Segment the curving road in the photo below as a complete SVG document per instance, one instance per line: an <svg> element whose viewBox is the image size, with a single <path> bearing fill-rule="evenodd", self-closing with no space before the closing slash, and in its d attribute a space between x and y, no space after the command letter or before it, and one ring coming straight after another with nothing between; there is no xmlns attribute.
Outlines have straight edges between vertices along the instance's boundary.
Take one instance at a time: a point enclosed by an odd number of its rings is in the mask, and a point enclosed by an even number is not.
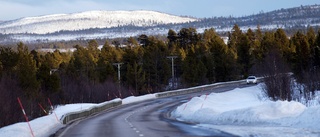
<svg viewBox="0 0 320 137"><path fill-rule="evenodd" d="M233 89L237 87L243 87L247 85L233 85L231 86L223 86L217 87L209 91L205 91L198 93L184 95L157 99L136 103L124 105L101 113L97 115L75 122L65 128L61 130L53 136L58 137L177 137L200 136L227 136L229 137L234 135L217 131L204 129L196 127L194 124L181 122L175 120L170 117L170 112L174 109L179 105L187 101L192 97L202 95L207 93L216 92L224 92Z"/></svg>

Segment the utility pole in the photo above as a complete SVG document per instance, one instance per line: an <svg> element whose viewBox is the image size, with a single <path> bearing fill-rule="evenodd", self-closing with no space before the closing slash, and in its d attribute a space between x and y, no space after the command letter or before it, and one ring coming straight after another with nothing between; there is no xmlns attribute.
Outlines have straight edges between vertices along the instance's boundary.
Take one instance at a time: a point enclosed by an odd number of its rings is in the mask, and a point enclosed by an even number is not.
<svg viewBox="0 0 320 137"><path fill-rule="evenodd" d="M113 63L113 65L117 66L118 70L118 90L120 98L121 98L122 94L121 96L120 82L121 84L120 77L120 71L121 65L124 63Z"/></svg>
<svg viewBox="0 0 320 137"><path fill-rule="evenodd" d="M171 59L172 65L171 63L172 69L172 87L175 88L175 81L174 68L174 59L178 57L176 56L169 56L166 58Z"/></svg>

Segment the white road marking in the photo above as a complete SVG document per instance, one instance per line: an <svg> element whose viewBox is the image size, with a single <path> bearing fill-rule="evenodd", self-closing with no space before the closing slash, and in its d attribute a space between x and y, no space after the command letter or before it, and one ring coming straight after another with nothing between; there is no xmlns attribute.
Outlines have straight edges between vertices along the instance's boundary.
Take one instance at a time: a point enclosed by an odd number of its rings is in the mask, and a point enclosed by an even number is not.
<svg viewBox="0 0 320 137"><path fill-rule="evenodd" d="M132 112L125 118L126 124L127 122L130 127L131 128L137 133L138 133L139 136L142 137L144 136L144 134L140 134L139 135L140 131L136 129L138 128L133 127L135 126L130 122L130 117L134 115L135 113L145 110L149 107L151 106L146 106L138 110Z"/></svg>

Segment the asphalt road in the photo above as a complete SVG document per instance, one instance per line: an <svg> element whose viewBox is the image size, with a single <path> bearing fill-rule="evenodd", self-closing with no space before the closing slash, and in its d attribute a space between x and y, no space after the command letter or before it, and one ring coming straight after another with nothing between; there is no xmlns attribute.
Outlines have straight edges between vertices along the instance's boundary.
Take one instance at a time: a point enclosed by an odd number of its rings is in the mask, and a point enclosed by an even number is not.
<svg viewBox="0 0 320 137"><path fill-rule="evenodd" d="M197 127L192 123L186 123L177 121L170 117L170 112L176 108L179 105L187 101L192 97L201 95L213 92L224 92L233 89L237 87L243 87L247 85L234 85L232 86L223 86L217 87L209 91L203 91L203 92L177 96L165 98L161 98L142 102L124 105L118 107L101 113L97 115L75 122L69 125L65 128L61 130L53 136L56 137L178 137L201 136L217 136L221 137L228 136L226 137L234 136L230 134L212 130L204 129Z"/></svg>

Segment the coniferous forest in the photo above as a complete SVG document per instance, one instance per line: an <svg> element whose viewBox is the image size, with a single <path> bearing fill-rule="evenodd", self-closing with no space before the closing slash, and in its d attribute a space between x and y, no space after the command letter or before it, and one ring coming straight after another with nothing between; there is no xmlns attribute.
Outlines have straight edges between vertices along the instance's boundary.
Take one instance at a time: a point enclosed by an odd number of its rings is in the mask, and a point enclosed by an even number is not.
<svg viewBox="0 0 320 137"><path fill-rule="evenodd" d="M248 75L265 76L266 90L267 94L274 100L294 100L290 79L292 77L303 86L301 93L307 97L312 97L312 93L320 88L319 82L320 52L320 31L309 28L307 32L298 31L289 36L281 28L274 31L263 32L258 28L254 30L241 31L236 24L228 34L229 39L227 45L214 29L207 29L201 34L197 32L195 28L184 28L177 32L169 30L165 40L154 36L141 35L136 38L131 37L126 39L127 46L120 46L114 42L105 42L102 49L98 49L98 44L97 40L91 40L85 45L73 45L77 50L73 52L61 52L57 51L45 53L30 49L22 42L10 47L0 47L0 111L1 127L25 120L24 119L17 101L18 96L24 104L26 113L30 115L29 119L33 119L46 114L40 109L39 104L49 111L48 97L54 105L73 103L98 103L117 98L122 98L134 95L135 96L181 88L226 81L245 79ZM172 76L172 63L170 57L174 57L174 80Z"/></svg>

